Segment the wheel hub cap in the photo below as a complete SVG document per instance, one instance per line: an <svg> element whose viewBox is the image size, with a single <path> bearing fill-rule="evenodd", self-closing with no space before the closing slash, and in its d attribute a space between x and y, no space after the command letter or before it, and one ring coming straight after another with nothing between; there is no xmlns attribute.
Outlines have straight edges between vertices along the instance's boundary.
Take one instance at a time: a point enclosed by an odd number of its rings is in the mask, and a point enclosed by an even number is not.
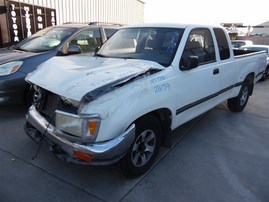
<svg viewBox="0 0 269 202"><path fill-rule="evenodd" d="M243 91L240 101L240 105L242 106L246 103L248 96L248 90L246 87Z"/></svg>
<svg viewBox="0 0 269 202"><path fill-rule="evenodd" d="M134 146L133 144L132 152L131 156L133 164L137 167L140 167L146 164L150 159L154 152L156 144L156 134L151 130L145 130L139 135L135 141Z"/></svg>

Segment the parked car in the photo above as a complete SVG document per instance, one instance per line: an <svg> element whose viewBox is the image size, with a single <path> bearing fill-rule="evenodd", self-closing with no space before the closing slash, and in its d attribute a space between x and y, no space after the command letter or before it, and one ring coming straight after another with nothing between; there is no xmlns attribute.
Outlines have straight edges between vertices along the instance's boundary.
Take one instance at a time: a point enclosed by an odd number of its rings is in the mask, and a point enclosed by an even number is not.
<svg viewBox="0 0 269 202"><path fill-rule="evenodd" d="M231 40L232 45L233 49L237 49L241 47L241 46L248 45L253 45L253 42L249 40Z"/></svg>
<svg viewBox="0 0 269 202"><path fill-rule="evenodd" d="M25 80L26 75L36 69L38 65L54 56L66 56L71 54L86 53L92 53L99 47L113 34L121 27L118 25L96 23L84 24L78 24L68 23L62 25L52 26L44 29L25 39L16 45L11 47L0 49L0 105L13 104L22 104L29 103L31 99L31 90L29 85Z"/></svg>
<svg viewBox="0 0 269 202"><path fill-rule="evenodd" d="M245 45L240 48L241 50L254 51L265 51L267 55L266 69L265 70L261 79L263 81L265 81L269 76L269 45Z"/></svg>

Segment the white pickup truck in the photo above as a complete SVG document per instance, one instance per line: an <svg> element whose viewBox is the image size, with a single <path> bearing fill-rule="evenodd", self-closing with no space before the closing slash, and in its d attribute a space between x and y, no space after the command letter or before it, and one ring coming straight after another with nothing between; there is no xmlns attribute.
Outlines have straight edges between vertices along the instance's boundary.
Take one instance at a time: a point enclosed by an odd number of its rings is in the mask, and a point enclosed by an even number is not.
<svg viewBox="0 0 269 202"><path fill-rule="evenodd" d="M173 130L181 125L227 100L227 106L231 111L239 112L244 109L253 90L254 85L261 77L265 69L266 57L265 52L255 52L233 51L229 37L225 29L219 26L166 24L144 24L123 28L115 33L100 49L94 57L76 55L65 57L55 57L42 64L35 72L29 74L26 79L32 85L35 90L33 105L29 108L26 118L25 130L29 137L40 143L45 139L51 144L51 150L59 157L68 162L96 165L117 164L124 175L130 177L138 176L146 172L152 165L161 145L168 145Z"/></svg>

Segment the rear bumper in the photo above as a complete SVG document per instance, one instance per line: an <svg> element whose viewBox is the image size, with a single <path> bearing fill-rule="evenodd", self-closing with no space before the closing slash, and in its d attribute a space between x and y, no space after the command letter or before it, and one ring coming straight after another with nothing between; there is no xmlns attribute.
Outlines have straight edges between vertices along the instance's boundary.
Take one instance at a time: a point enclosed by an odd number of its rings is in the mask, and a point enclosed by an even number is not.
<svg viewBox="0 0 269 202"><path fill-rule="evenodd" d="M135 137L135 124L133 124L123 133L114 139L104 142L88 144L75 142L59 136L65 132L61 131L54 126L48 123L48 121L36 110L34 106L31 106L26 117L27 124L25 126L25 133L33 139L39 141L42 133L48 141L51 144L64 151L63 153L57 153L57 156L65 161L70 162L81 164L102 165L111 164L117 161L125 155L133 142ZM75 156L73 152L81 152L90 155L93 159L89 162L83 161Z"/></svg>

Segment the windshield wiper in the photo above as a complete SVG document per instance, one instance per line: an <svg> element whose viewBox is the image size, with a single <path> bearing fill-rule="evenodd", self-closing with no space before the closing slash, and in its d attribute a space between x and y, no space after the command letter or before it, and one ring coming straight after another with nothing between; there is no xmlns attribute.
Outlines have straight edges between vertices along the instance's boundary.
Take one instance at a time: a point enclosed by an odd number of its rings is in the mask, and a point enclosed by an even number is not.
<svg viewBox="0 0 269 202"><path fill-rule="evenodd" d="M119 57L126 60L127 59L136 59L132 57Z"/></svg>
<svg viewBox="0 0 269 202"><path fill-rule="evenodd" d="M14 50L24 51L25 52L29 52L27 50L17 47L13 47Z"/></svg>

